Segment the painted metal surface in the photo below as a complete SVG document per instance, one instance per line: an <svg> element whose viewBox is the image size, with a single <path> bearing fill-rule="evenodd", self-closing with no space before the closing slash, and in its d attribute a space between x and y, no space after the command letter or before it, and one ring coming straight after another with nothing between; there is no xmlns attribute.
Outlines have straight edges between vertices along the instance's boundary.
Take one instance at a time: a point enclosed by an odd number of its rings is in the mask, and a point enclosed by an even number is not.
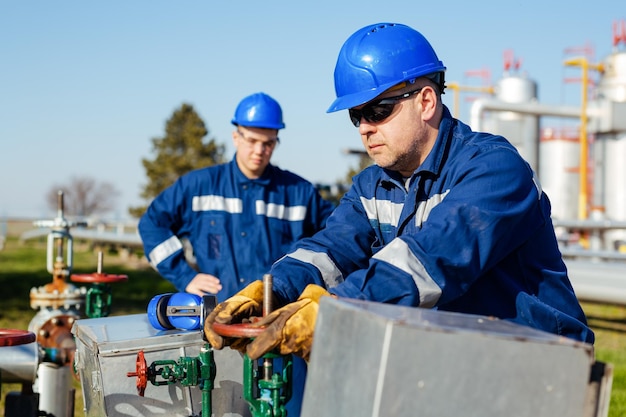
<svg viewBox="0 0 626 417"><path fill-rule="evenodd" d="M484 417L549 417L560 416L587 417L589 381L594 360L592 346L508 322L487 317L451 313L353 300L338 300L326 297L321 300L301 417L403 416L410 415Z"/></svg>
<svg viewBox="0 0 626 417"><path fill-rule="evenodd" d="M158 386L148 384L143 397L137 394L136 378L127 377L127 373L135 371L138 351L143 351L148 366L154 361L171 360L176 361L183 357L196 357L205 343L201 331L172 330L162 331L153 328L146 314L77 320L72 330L77 340L76 364L79 371L84 398L85 416L112 417L167 415L173 417L186 417L199 414L202 409L202 398L200 389L196 386L184 386L177 384ZM213 416L250 416L248 405L243 399L243 361L239 352L229 349L214 351L217 370L214 389L212 393Z"/></svg>

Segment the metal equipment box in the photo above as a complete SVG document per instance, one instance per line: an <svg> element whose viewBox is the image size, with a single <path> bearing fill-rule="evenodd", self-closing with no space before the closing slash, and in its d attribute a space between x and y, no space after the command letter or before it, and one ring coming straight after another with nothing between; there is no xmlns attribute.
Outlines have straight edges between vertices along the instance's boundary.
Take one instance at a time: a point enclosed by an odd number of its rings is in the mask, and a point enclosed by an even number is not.
<svg viewBox="0 0 626 417"><path fill-rule="evenodd" d="M166 415L170 417L180 417L199 416L202 409L202 392L198 386L184 386L178 383L156 386L148 382L144 396L138 396L135 377L128 377L127 373L137 371L137 352L143 350L147 367L154 361L169 360L177 362L180 357L197 357L205 342L200 331L177 330L159 331L151 325L146 314L77 320L72 329L77 345L75 362L81 381L86 417L117 417ZM229 349L214 351L217 373L212 394L212 416L246 417L250 415L248 404L243 398L243 361L239 352Z"/></svg>
<svg viewBox="0 0 626 417"><path fill-rule="evenodd" d="M610 388L606 373L602 375L604 390L596 380L597 375L593 346L505 321L487 317L353 300L346 300L323 297L320 304L302 408L302 417L332 416L337 417L395 416L478 417L581 417L607 415Z"/></svg>

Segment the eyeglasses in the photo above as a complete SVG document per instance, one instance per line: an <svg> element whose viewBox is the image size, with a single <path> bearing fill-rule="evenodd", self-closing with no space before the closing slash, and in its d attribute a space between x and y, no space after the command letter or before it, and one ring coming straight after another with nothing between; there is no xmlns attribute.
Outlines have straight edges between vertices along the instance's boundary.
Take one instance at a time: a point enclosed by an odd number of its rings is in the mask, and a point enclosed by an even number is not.
<svg viewBox="0 0 626 417"><path fill-rule="evenodd" d="M350 118L355 127L359 127L362 118L364 118L367 122L374 123L380 122L390 116L398 102L409 97L420 93L423 87L416 90L408 92L398 96L394 96L380 99L369 103L360 109L349 109Z"/></svg>
<svg viewBox="0 0 626 417"><path fill-rule="evenodd" d="M257 144L261 144L262 151L272 151L277 145L279 140L278 137L272 140L264 141L248 137L245 136L241 131L237 129L237 133L243 140L246 145L253 149L256 148Z"/></svg>

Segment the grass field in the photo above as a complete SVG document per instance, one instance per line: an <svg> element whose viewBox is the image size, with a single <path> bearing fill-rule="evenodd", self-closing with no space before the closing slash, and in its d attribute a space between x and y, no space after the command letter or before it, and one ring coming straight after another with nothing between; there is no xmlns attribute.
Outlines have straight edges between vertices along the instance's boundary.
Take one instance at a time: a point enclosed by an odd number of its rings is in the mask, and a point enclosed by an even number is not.
<svg viewBox="0 0 626 417"><path fill-rule="evenodd" d="M30 288L46 285L52 281L52 276L46 269L46 239L21 242L16 238L9 238L0 254L0 287L4 288L0 297L0 328L19 329L26 330L36 313L30 306ZM121 315L147 312L146 308L151 298L155 295L175 291L174 287L156 273L139 254L123 260L116 253L104 253L102 273L114 275L122 274L128 276L128 281L112 284L112 308L111 315ZM74 241L73 274L88 274L97 272L98 253L86 243ZM4 416L5 408L4 402L7 392L21 391L21 385L5 383L1 386L0 416ZM75 382L76 395L75 402L75 417L83 417L83 401L79 383Z"/></svg>
<svg viewBox="0 0 626 417"><path fill-rule="evenodd" d="M20 242L14 237L10 237L0 252L0 287L4 289L0 298L0 328L21 329L26 330L36 312L30 308L29 292L31 288L51 283L51 276L46 270L46 246L45 239ZM614 373L609 413L610 417L626 416L626 307L591 303L582 303L590 323L596 334L596 356L598 360L613 365ZM129 277L128 281L112 285L113 299L112 315L145 313L148 302L154 295L174 291L171 285L156 274L139 255L123 260L114 253L105 253L102 272L109 274L123 274ZM74 273L86 274L96 272L97 268L97 253L85 242L74 242ZM5 383L1 386L0 416L4 416L4 403L7 392L20 391L22 385ZM75 381L76 395L75 417L84 416L82 409L83 405L79 384Z"/></svg>

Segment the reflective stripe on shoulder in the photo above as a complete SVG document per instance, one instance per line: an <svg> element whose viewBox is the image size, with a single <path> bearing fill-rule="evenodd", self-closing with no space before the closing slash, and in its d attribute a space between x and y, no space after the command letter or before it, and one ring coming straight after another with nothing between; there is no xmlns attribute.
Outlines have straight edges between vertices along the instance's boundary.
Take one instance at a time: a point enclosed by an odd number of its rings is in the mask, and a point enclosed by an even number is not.
<svg viewBox="0 0 626 417"><path fill-rule="evenodd" d="M307 210L305 206L288 206L271 203L267 203L261 200L256 200L256 214L288 221L301 221L305 219Z"/></svg>
<svg viewBox="0 0 626 417"><path fill-rule="evenodd" d="M164 260L176 252L183 248L182 242L175 236L173 236L158 245L150 252L149 257L151 265L155 267Z"/></svg>
<svg viewBox="0 0 626 417"><path fill-rule="evenodd" d="M235 198L226 198L222 196L212 195L206 195L202 196L194 196L192 200L192 211L223 211L235 214L243 212L243 204L241 199Z"/></svg>
<svg viewBox="0 0 626 417"><path fill-rule="evenodd" d="M403 208L403 203L394 203L388 200L378 200L375 198L367 199L361 196L360 200L365 210L370 223L387 224L397 227Z"/></svg>
<svg viewBox="0 0 626 417"><path fill-rule="evenodd" d="M419 291L420 301L419 307L429 308L433 307L441 296L441 289L437 284L430 276L419 259L413 254L408 246L403 240L396 238L372 257L389 263L410 275L413 279Z"/></svg>
<svg viewBox="0 0 626 417"><path fill-rule="evenodd" d="M297 249L297 250L287 255L286 256L315 266L320 272L327 288L334 288L345 280L344 279L340 271L327 254L304 249Z"/></svg>

